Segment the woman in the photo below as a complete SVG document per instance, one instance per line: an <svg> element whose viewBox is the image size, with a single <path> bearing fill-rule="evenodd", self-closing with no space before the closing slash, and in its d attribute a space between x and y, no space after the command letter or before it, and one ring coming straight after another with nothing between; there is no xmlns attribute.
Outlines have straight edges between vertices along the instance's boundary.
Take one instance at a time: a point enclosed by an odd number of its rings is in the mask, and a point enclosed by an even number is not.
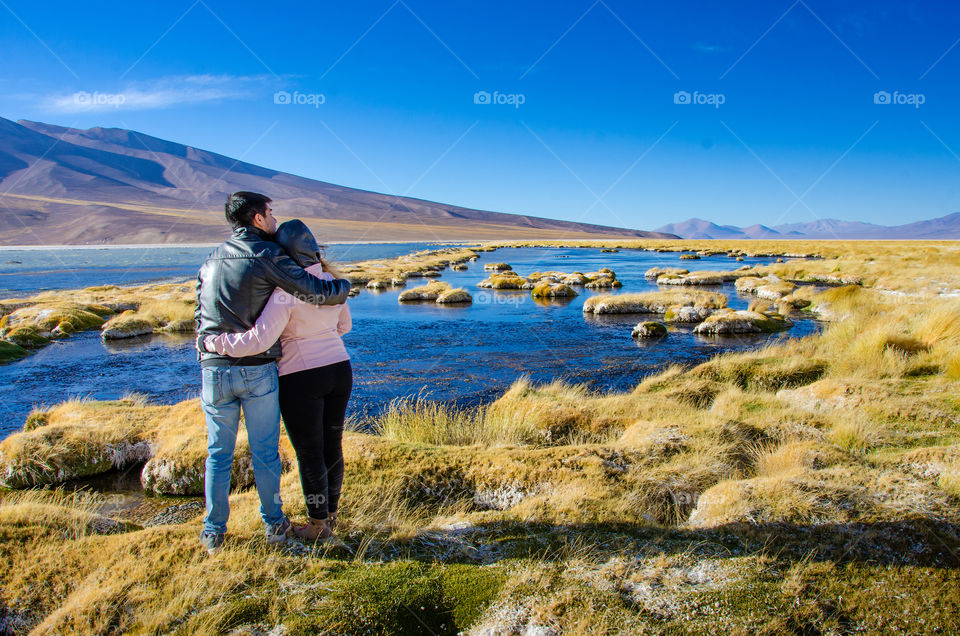
<svg viewBox="0 0 960 636"><path fill-rule="evenodd" d="M335 528L343 474L342 437L346 407L352 388L352 367L341 337L351 329L351 316L346 304L318 307L300 300L276 288L253 328L245 332L207 336L204 343L208 350L233 357L253 355L267 349L279 338L283 354L278 363L280 408L287 432L296 452L308 515L307 525L296 524L292 530L298 537L309 540L328 539ZM280 224L274 237L298 263L314 276L329 280L335 278L331 268L321 255L317 242L305 224L297 219Z"/></svg>

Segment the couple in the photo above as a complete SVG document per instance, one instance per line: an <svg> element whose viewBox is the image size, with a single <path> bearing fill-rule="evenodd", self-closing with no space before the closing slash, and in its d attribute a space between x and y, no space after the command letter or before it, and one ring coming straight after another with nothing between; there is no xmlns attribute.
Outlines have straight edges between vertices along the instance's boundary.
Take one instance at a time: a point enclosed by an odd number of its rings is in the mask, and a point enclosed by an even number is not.
<svg viewBox="0 0 960 636"><path fill-rule="evenodd" d="M290 532L306 540L328 539L335 525L343 473L341 440L345 413L352 386L352 367L340 336L351 329L350 313L345 303L351 283L337 278L322 256L315 238L302 222L294 219L277 226L268 196L251 192L236 192L227 199L225 213L234 230L231 238L214 250L201 267L198 278L197 345L202 371L201 401L207 425L208 449L205 477L206 514L200 542L212 554L222 546L228 517L230 482L241 407L243 411L267 543L284 542ZM281 415L297 456L308 515L307 524L293 524L283 512L280 495L281 465L278 447Z"/></svg>

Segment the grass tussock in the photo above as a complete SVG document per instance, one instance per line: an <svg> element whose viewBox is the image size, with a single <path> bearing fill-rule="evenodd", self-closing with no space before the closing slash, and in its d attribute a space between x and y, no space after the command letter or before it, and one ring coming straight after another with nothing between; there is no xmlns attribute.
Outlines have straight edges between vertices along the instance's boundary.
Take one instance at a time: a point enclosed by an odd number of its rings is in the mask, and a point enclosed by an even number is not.
<svg viewBox="0 0 960 636"><path fill-rule="evenodd" d="M596 296L586 299L583 309L584 313L604 314L619 313L655 313L664 314L672 309L689 306L698 308L717 309L725 307L727 300L725 295L713 292L675 290L641 293L628 293L606 296Z"/></svg>

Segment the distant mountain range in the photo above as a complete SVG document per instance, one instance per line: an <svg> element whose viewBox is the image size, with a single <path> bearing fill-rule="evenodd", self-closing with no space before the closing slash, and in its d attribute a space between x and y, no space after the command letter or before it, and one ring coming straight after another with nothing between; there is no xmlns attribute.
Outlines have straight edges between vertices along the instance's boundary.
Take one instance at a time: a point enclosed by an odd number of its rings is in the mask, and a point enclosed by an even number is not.
<svg viewBox="0 0 960 636"><path fill-rule="evenodd" d="M0 245L55 244L103 244L217 242L230 234L222 213L227 194L241 190L261 191L274 198L276 214L282 218L302 218L318 235L321 241L422 241L445 240L595 238L604 237L676 238L667 234L472 209L355 189L292 175L126 129L110 128L75 129L24 120L14 122L0 117Z"/></svg>
<svg viewBox="0 0 960 636"><path fill-rule="evenodd" d="M879 239L906 240L926 239L933 240L949 240L960 239L960 212L933 219L895 226L886 226L868 223L844 221L835 219L823 219L808 223L783 224L770 227L758 224L742 228L730 225L719 225L696 217L680 223L673 223L659 227L656 231L673 234L688 239L841 239L856 240Z"/></svg>

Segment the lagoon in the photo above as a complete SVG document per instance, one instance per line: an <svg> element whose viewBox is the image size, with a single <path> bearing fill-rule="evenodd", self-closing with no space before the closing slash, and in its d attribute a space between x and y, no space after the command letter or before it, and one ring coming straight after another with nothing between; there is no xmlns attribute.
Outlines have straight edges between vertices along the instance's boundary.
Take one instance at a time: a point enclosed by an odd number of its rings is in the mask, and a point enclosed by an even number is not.
<svg viewBox="0 0 960 636"><path fill-rule="evenodd" d="M541 383L559 379L589 386L595 390L629 390L647 375L669 364L701 362L722 351L756 348L775 339L804 336L819 329L819 322L810 318L797 319L791 330L777 335L703 337L693 334L693 325L673 327L666 339L640 342L630 338L633 325L649 317L633 315L594 316L581 313L584 300L598 294L640 292L658 289L655 283L643 277L649 267L683 267L699 270L730 270L742 265L767 264L774 258L747 258L741 263L722 255L681 262L680 254L623 249L616 253L604 253L596 248L523 248L485 252L464 271L445 270L441 279L474 295L472 306L444 306L431 303L397 303L398 290L364 291L349 301L354 320L354 330L344 338L354 366L355 387L349 414L358 417L379 411L394 398L419 395L469 406L493 401L523 374ZM0 439L21 428L26 415L33 406L56 404L74 396L112 400L132 391L147 395L152 401L170 404L199 394L200 376L192 336L157 335L116 342L102 343L97 332L86 332L55 342L22 361L0 367L0 379L7 395L0 405ZM91 263L75 272L51 271L42 279L51 285L64 283L64 287L146 282L162 268L161 280L192 278L210 248L140 248L136 257L118 249L99 251ZM508 262L521 274L549 270L588 272L610 266L625 285L618 291L583 290L577 298L536 302L527 291L497 291L476 288L485 277L484 263ZM371 258L384 258L428 248L426 244L331 246L329 254L342 262ZM731 308L745 308L754 297L736 293L732 283L706 288L727 294ZM407 287L423 284L412 278Z"/></svg>

